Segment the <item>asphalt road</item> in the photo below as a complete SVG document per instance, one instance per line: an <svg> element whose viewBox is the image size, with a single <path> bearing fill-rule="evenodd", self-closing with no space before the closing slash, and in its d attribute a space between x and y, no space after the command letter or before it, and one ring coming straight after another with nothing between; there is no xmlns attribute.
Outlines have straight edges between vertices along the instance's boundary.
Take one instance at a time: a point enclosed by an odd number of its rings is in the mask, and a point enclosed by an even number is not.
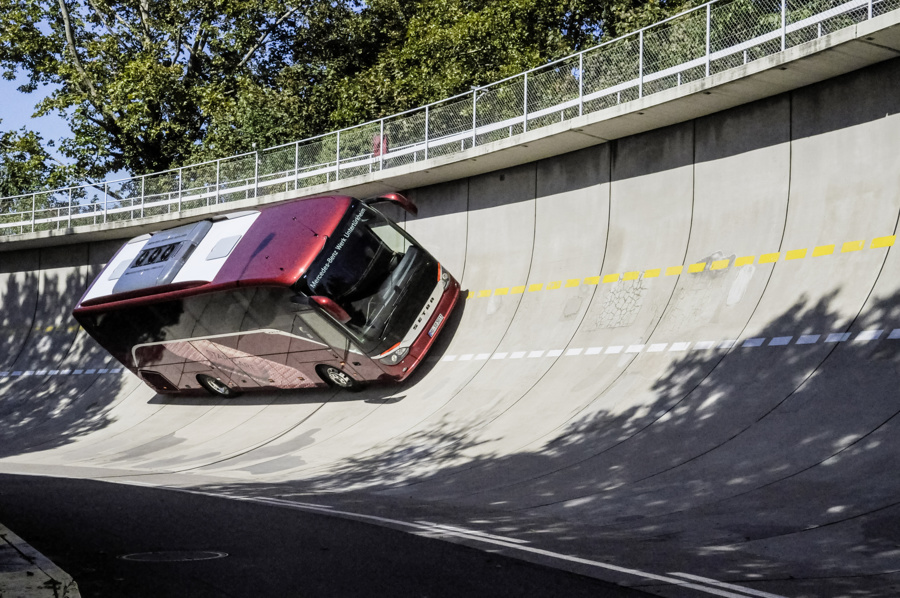
<svg viewBox="0 0 900 598"><path fill-rule="evenodd" d="M105 597L118 598L308 596L473 597L536 596L647 597L645 593L612 586L601 581L457 545L371 525L261 504L147 488L81 480L0 475L0 521L75 578L84 598ZM122 559L127 555L146 555L131 558L179 558L228 554L218 559L157 562Z"/></svg>

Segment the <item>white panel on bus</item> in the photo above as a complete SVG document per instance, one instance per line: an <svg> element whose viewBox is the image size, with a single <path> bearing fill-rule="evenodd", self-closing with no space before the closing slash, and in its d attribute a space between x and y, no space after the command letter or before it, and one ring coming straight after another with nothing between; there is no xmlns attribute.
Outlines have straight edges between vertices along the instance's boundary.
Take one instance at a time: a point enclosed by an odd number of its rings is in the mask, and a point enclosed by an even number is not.
<svg viewBox="0 0 900 598"><path fill-rule="evenodd" d="M238 217L214 222L211 229L206 235L173 280L174 283L186 281L212 281L215 277L240 239L249 229L258 216L260 212L252 212ZM223 245L230 245L227 251L223 251Z"/></svg>

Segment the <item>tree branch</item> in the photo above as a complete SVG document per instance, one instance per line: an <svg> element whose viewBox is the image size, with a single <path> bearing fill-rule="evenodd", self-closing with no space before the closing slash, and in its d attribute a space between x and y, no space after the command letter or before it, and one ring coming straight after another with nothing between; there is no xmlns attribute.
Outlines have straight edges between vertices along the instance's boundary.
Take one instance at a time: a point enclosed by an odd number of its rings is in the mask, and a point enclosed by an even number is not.
<svg viewBox="0 0 900 598"><path fill-rule="evenodd" d="M76 69L82 81L79 85L79 88L83 82L87 87L86 92L94 101L97 96L92 80L84 68L78 55L75 43L74 34L65 0L58 0L64 27L68 50L71 55Z"/></svg>
<svg viewBox="0 0 900 598"><path fill-rule="evenodd" d="M275 29L285 20L299 8L294 6L287 11L269 28L262 34L244 56L236 67L236 69L242 68L252 57L257 50L264 45L266 40L274 29Z"/></svg>

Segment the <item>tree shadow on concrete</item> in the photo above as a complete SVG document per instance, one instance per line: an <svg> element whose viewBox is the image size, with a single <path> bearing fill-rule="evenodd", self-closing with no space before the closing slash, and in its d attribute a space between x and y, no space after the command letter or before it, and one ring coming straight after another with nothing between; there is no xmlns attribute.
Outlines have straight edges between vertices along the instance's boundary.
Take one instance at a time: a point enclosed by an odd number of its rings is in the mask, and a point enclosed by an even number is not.
<svg viewBox="0 0 900 598"><path fill-rule="evenodd" d="M877 596L885 589L871 577L898 569L896 550L900 536L900 478L892 473L900 451L898 385L900 381L900 339L889 338L900 322L900 294L874 301L853 322L836 310L836 292L814 300L801 297L751 338L742 337L731 349L687 350L655 376L651 401L626 407L629 397L603 395L537 449L506 454L492 453L490 430L473 431L448 418L410 432L383 452L335 462L328 472L292 482L220 485L218 492L313 497L328 493L328 504L353 504L361 510L426 512L458 523L467 522L560 544L626 564L646 561L651 552L662 566L687 567L686 560L700 559L730 579L748 581L807 579L809 589L830 583L851 585L860 596ZM639 355L631 367L641 367Z"/></svg>
<svg viewBox="0 0 900 598"><path fill-rule="evenodd" d="M91 266L88 247L78 246L72 248L6 253L0 271L2 307L0 314L0 337L4 350L0 355L0 458L60 446L105 427L111 422L106 411L117 399L122 386L123 375L109 371L120 366L86 335L71 316L72 308L97 270L96 262Z"/></svg>

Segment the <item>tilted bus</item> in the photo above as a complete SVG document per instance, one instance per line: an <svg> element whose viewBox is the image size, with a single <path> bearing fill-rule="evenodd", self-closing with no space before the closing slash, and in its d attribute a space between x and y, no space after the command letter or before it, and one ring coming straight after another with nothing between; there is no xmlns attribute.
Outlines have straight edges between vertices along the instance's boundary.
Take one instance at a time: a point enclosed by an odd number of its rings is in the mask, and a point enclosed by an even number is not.
<svg viewBox="0 0 900 598"><path fill-rule="evenodd" d="M342 195L299 200L248 211L223 215L128 240L94 280L72 313L81 326L120 362L161 394L194 393L200 389L228 398L248 389L301 388L325 384L355 390L374 380L403 381L421 363L459 297L459 284L420 244L372 205L387 201L416 214L416 207L399 193L363 201Z"/></svg>

